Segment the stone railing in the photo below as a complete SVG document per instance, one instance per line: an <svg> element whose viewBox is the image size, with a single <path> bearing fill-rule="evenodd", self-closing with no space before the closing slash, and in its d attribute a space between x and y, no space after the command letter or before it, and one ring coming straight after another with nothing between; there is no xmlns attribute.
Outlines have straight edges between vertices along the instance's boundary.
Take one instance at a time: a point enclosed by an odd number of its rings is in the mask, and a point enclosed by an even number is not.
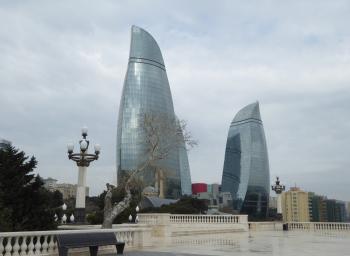
<svg viewBox="0 0 350 256"><path fill-rule="evenodd" d="M152 235L155 237L168 237L182 235L187 235L211 233L224 233L236 231L248 231L248 226L247 215L193 215L171 214L163 214L154 213L150 214L139 214L139 224L149 224L152 228Z"/></svg>
<svg viewBox="0 0 350 256"><path fill-rule="evenodd" d="M14 232L0 233L0 256L19 256L42 255L57 255L58 251L56 239L57 234L96 232L114 232L118 241L122 241L126 243L126 248L131 247L140 247L149 245L149 238L151 235L151 229L144 227L134 227L136 228L128 227L130 228L97 229L75 230L66 230L44 231ZM110 247L110 250L112 251L116 248Z"/></svg>
<svg viewBox="0 0 350 256"><path fill-rule="evenodd" d="M160 214L139 214L139 223L142 224L212 224L238 224L247 223L247 215L194 215L172 214Z"/></svg>
<svg viewBox="0 0 350 256"><path fill-rule="evenodd" d="M175 224L186 224L190 223L197 224L208 224L212 223L219 224L225 224L232 223L230 224L238 223L242 223L247 222L246 215L187 215L173 214L175 215L170 215L170 223Z"/></svg>
<svg viewBox="0 0 350 256"><path fill-rule="evenodd" d="M326 230L345 231L350 231L350 223L329 222L328 222L288 222L288 230L300 230L319 231Z"/></svg>
<svg viewBox="0 0 350 256"><path fill-rule="evenodd" d="M249 230L256 231L272 231L283 230L283 223L281 222L273 222L267 221L269 222L249 222L248 224L249 226Z"/></svg>

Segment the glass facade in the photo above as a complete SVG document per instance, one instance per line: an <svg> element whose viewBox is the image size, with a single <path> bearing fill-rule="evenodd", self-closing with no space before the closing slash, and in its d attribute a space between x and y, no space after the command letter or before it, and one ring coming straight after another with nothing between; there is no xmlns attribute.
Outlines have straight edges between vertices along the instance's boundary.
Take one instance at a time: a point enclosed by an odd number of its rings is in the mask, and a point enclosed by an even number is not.
<svg viewBox="0 0 350 256"><path fill-rule="evenodd" d="M181 187L182 195L191 195L192 193L191 184L190 168L185 143L183 143L179 148L179 159L180 169L181 183Z"/></svg>
<svg viewBox="0 0 350 256"><path fill-rule="evenodd" d="M146 140L142 125L142 118L144 114L159 115L165 116L170 120L176 120L170 88L162 55L159 46L151 35L146 31L134 25L131 30L131 43L128 67L124 83L119 112L117 135L117 175L119 184L123 179L124 173L135 170L146 161L145 144ZM161 169L166 170L163 184L164 196L167 198L179 198L182 192L181 172L181 166L189 171L187 156L187 152L180 149L173 149L166 159L161 161ZM156 182L156 174L155 169L149 166L140 176L145 186L155 186Z"/></svg>
<svg viewBox="0 0 350 256"><path fill-rule="evenodd" d="M248 214L250 217L263 218L267 216L268 205L270 184L268 156L265 136L263 126L260 115L259 104L260 103L256 102L245 107L237 113L230 126L226 147L222 181L222 192L230 192L232 196L232 207L236 212Z"/></svg>

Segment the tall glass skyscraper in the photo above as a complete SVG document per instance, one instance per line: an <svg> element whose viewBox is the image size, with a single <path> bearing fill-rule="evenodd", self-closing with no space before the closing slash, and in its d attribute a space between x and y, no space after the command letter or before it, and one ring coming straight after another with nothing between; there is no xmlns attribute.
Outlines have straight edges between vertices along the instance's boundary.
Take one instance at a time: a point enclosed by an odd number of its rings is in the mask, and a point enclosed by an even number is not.
<svg viewBox="0 0 350 256"><path fill-rule="evenodd" d="M162 55L159 46L152 36L146 31L134 25L131 30L131 42L128 67L124 83L119 112L117 135L117 168L118 184L122 181L125 173L135 170L146 161L145 146L146 139L143 127L142 118L145 114L166 116L168 120L176 120L170 88ZM185 172L181 168L187 168L185 164L180 164L187 161L187 153L180 148L171 151L166 159L162 160L160 164L161 169L166 171L162 175L162 188L164 197L169 198L178 198L182 193L181 173ZM142 172L141 177L145 186L157 186L155 167L148 166L146 170Z"/></svg>
<svg viewBox="0 0 350 256"><path fill-rule="evenodd" d="M226 147L222 181L222 192L230 192L232 197L232 207L236 212L248 214L252 217L263 218L267 215L269 195L270 185L268 156L266 142L263 125L261 119L259 107L259 103L257 102L245 107L238 112L234 118L230 126Z"/></svg>

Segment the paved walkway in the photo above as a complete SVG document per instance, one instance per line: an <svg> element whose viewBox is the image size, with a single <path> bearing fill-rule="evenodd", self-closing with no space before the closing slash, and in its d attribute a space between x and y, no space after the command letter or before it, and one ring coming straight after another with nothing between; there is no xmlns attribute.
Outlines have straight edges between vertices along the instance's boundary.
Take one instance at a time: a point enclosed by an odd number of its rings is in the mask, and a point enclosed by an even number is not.
<svg viewBox="0 0 350 256"><path fill-rule="evenodd" d="M124 253L124 255L129 256L163 256L193 256L200 255L202 256L202 254L188 254L178 253L160 252L148 252L137 251L133 252L128 252ZM208 255L203 255L206 256L210 256ZM112 255L115 256L117 255Z"/></svg>
<svg viewBox="0 0 350 256"><path fill-rule="evenodd" d="M175 237L168 241L162 243L157 239L157 245L149 248L145 248L141 251L126 251L124 255L133 256L192 256L196 255L251 256L263 255L272 256L320 256L343 255L350 255L350 232L331 232L318 233L303 231L290 231L286 232L280 231L261 231L257 232L242 232L230 234L203 235Z"/></svg>

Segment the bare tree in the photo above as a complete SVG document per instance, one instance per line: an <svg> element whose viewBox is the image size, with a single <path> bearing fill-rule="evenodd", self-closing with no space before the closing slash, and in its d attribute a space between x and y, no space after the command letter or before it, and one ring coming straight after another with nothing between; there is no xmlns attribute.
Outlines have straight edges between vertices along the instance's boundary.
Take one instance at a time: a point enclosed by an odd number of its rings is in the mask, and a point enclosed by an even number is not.
<svg viewBox="0 0 350 256"><path fill-rule="evenodd" d="M140 117L142 129L145 140L143 143L144 153L145 155L144 160L136 170L131 171L129 175L122 184L124 185L126 195L122 201L113 205L111 203L112 198L111 195L112 187L107 186L107 193L105 199L104 220L102 228L112 228L112 224L115 218L129 206L132 198L131 190L134 183L135 184L137 176L150 166L155 168L156 171L159 166L159 162L168 158L172 151L184 146L188 150L198 144L197 141L193 140L190 132L186 130L187 125L185 121L174 118L170 118L164 114L142 114Z"/></svg>

